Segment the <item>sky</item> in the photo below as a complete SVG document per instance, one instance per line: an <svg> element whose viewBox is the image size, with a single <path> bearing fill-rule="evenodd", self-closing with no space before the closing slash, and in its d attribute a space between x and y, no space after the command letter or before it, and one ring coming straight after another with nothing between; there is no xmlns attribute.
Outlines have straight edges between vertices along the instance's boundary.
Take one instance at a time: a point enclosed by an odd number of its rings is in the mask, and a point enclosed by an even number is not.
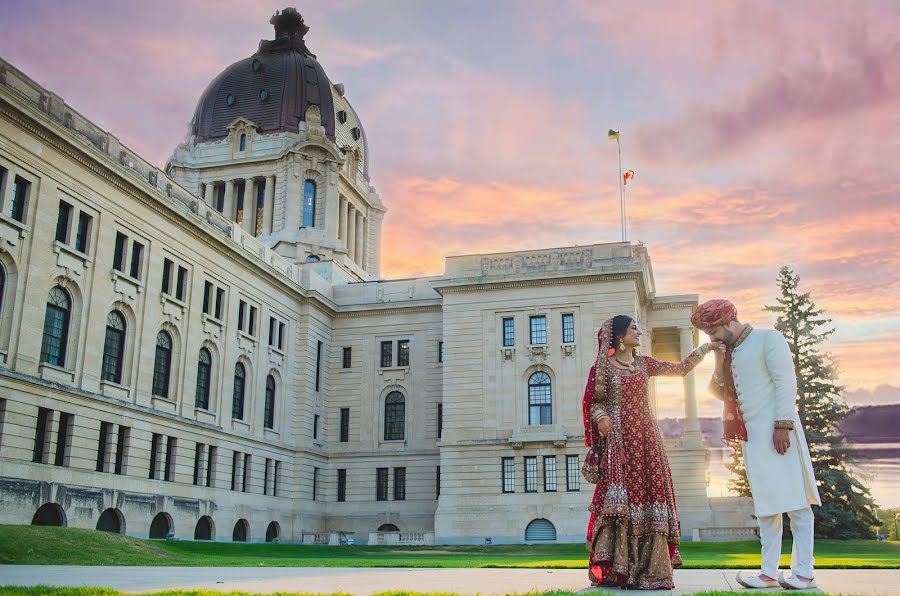
<svg viewBox="0 0 900 596"><path fill-rule="evenodd" d="M617 147L606 138L609 127L620 131L623 165L637 174L628 187L628 237L648 246L659 294L698 294L701 300L726 296L737 304L743 320L764 327L775 322L762 307L775 302L778 268L791 265L836 330L824 348L835 356L850 404L900 403L900 30L900 4L892 0L859 2L803 1L706 2L466 0L330 0L296 4L310 30L305 40L334 83L343 83L370 140L372 180L389 210L383 227L382 272L388 278L442 274L445 256L619 241L620 235ZM185 135L195 104L207 84L225 67L254 53L260 40L273 38L270 15L289 4L267 1L160 0L156 2L5 0L0 30L0 55L148 160L162 166ZM717 415L720 409L699 382L701 415ZM683 405L665 390L660 413L677 416Z"/></svg>

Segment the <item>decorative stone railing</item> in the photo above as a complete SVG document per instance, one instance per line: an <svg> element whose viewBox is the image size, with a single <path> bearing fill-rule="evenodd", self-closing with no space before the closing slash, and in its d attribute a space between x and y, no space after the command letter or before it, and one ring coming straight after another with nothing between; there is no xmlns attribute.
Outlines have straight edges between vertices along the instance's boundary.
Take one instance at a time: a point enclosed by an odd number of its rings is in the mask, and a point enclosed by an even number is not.
<svg viewBox="0 0 900 596"><path fill-rule="evenodd" d="M368 545L403 546L429 546L434 545L434 532L369 532Z"/></svg>
<svg viewBox="0 0 900 596"><path fill-rule="evenodd" d="M757 527L712 527L708 528L694 528L692 535L693 541L719 542L729 541L750 540L759 539L759 531Z"/></svg>

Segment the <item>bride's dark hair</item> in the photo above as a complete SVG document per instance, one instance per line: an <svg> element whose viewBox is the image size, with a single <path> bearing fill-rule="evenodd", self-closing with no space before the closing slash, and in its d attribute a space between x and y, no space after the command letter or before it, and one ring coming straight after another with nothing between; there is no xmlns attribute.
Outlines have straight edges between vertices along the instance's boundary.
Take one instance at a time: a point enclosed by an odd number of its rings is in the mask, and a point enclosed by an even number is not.
<svg viewBox="0 0 900 596"><path fill-rule="evenodd" d="M634 319L627 315L618 315L613 318L612 333L612 343L611 348L615 348L618 346L618 342L626 333Z"/></svg>

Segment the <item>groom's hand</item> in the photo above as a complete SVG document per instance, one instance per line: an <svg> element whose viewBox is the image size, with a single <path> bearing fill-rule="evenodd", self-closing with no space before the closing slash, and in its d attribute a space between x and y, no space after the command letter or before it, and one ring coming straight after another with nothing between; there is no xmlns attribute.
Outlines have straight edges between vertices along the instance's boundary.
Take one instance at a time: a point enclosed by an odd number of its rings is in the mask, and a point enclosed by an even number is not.
<svg viewBox="0 0 900 596"><path fill-rule="evenodd" d="M785 454L790 446L790 431L787 429L775 429L773 436L774 449L781 455Z"/></svg>

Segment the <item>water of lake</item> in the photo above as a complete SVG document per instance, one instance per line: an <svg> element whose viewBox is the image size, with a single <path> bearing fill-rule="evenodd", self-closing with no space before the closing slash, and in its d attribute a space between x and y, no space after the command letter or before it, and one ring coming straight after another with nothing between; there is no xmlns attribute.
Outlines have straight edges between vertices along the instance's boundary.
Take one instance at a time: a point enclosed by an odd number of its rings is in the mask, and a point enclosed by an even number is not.
<svg viewBox="0 0 900 596"><path fill-rule="evenodd" d="M900 507L900 443L854 444L846 446L856 454L857 458L852 465L856 478L869 488L878 506L885 508ZM709 481L707 491L709 497L730 496L727 485L732 474L724 465L731 460L731 449L727 447L710 447Z"/></svg>

